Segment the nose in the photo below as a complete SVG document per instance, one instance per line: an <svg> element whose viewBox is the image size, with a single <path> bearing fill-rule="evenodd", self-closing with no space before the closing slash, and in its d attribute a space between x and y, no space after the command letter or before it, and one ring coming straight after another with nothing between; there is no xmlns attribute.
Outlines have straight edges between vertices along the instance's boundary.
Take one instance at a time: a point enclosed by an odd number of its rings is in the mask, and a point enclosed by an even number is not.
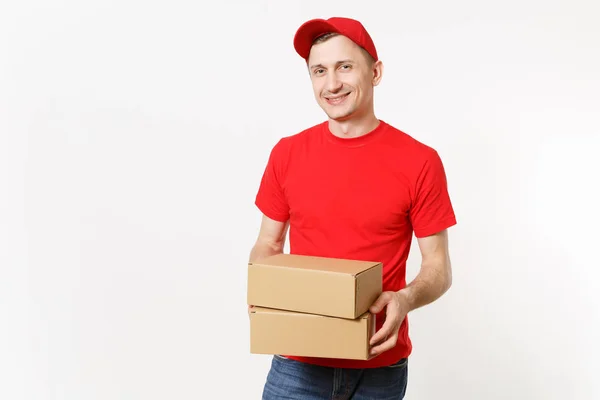
<svg viewBox="0 0 600 400"><path fill-rule="evenodd" d="M343 83L339 80L338 75L334 72L327 74L326 86L326 90L331 93L335 93L341 90Z"/></svg>

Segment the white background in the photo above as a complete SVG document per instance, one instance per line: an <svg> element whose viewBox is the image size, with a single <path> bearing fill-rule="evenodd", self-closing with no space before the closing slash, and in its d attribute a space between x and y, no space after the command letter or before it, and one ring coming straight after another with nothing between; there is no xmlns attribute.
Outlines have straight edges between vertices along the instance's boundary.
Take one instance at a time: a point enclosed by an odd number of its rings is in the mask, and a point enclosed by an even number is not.
<svg viewBox="0 0 600 400"><path fill-rule="evenodd" d="M376 91L377 116L437 149L443 158L459 224L450 233L455 285L440 301L411 315L411 333L415 349L410 363L407 399L571 399L600 398L599 257L600 44L599 11L596 1L421 1L417 2L281 1L73 1L5 1L0 8L0 194L0 399L70 400L259 399L270 360L268 356L250 355L246 299L246 264L261 218L253 202L269 151L280 137L293 134L326 118L315 103L304 65L291 46L294 32L305 19L338 15L359 18L371 32L385 66L384 79ZM411 280L420 265L414 245L408 271Z"/></svg>

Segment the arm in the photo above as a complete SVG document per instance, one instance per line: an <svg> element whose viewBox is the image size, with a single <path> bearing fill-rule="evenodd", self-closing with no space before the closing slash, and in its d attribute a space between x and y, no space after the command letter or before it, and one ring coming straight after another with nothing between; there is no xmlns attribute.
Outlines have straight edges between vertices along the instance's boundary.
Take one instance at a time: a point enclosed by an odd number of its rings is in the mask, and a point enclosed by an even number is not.
<svg viewBox="0 0 600 400"><path fill-rule="evenodd" d="M289 222L280 222L263 215L257 239L250 252L249 263L265 257L272 255L283 253L287 231L289 226Z"/></svg>
<svg viewBox="0 0 600 400"><path fill-rule="evenodd" d="M374 334L370 343L374 346L371 350L372 355L377 355L392 348L396 345L400 325L409 312L433 302L439 298L450 288L452 281L451 265L448 247L448 233L446 229L436 234L418 239L422 260L420 271L413 281L404 288L396 292L391 291L383 292L370 309L371 313L378 313L386 307L386 321L379 331Z"/></svg>
<svg viewBox="0 0 600 400"><path fill-rule="evenodd" d="M262 220L257 239L251 250L249 258L249 262L253 262L262 258L277 254L283 253L287 231L289 226L289 222L280 222L263 215ZM254 305L248 305L248 312L250 309Z"/></svg>
<svg viewBox="0 0 600 400"><path fill-rule="evenodd" d="M432 303L439 298L450 288L452 281L452 273L451 264L448 247L448 232L445 230L433 235L418 239L418 243L422 258L421 268L414 280L403 289L397 292L401 298L402 302L406 304L407 313L425 305Z"/></svg>

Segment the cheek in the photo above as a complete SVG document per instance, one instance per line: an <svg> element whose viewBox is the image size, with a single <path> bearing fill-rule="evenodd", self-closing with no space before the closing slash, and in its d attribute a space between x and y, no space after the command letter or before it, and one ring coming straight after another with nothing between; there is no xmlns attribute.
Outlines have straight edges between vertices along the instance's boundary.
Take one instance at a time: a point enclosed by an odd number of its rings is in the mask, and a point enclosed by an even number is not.
<svg viewBox="0 0 600 400"><path fill-rule="evenodd" d="M360 93L364 91L364 82L358 77L354 77L351 79L347 79L344 83L346 86L351 88L355 91Z"/></svg>
<svg viewBox="0 0 600 400"><path fill-rule="evenodd" d="M322 91L322 85L318 84L320 83L313 82L312 87L313 87L313 91L315 96L320 97L320 95Z"/></svg>
<svg viewBox="0 0 600 400"><path fill-rule="evenodd" d="M369 82L364 80L359 81L361 82L357 82L357 89L362 97L365 97L369 95L369 92L371 89Z"/></svg>

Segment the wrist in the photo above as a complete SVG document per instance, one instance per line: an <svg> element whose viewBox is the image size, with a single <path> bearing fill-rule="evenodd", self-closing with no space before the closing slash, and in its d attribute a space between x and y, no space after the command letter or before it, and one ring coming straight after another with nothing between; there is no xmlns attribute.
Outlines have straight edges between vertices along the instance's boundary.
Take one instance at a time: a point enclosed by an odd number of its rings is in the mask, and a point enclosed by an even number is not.
<svg viewBox="0 0 600 400"><path fill-rule="evenodd" d="M407 287L395 292L398 299L400 305L402 306L404 310L403 310L406 314L414 309L412 298L411 288Z"/></svg>

